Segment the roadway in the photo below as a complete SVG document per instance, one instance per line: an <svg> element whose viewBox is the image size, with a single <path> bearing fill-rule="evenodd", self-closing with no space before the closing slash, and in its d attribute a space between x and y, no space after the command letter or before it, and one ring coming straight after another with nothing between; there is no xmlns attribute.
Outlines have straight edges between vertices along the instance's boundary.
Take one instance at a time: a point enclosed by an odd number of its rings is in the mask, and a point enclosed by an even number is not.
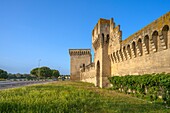
<svg viewBox="0 0 170 113"><path fill-rule="evenodd" d="M42 84L47 83L52 81L0 81L0 90L5 89L11 88L24 86L28 85L37 84Z"/></svg>

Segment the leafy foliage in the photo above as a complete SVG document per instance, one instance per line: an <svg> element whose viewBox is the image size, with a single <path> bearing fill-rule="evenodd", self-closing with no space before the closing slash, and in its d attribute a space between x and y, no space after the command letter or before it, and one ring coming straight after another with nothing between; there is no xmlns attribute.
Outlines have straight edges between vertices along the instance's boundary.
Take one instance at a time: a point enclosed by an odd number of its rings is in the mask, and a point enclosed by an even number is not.
<svg viewBox="0 0 170 113"><path fill-rule="evenodd" d="M33 75L37 76L38 77L44 77L42 78L52 77L52 76L56 78L58 78L60 74L58 70L52 69L51 69L48 67L43 66L45 67L36 68L32 69L30 73Z"/></svg>
<svg viewBox="0 0 170 113"><path fill-rule="evenodd" d="M52 76L56 78L58 78L60 75L59 71L57 70L52 69L51 72L52 70Z"/></svg>
<svg viewBox="0 0 170 113"><path fill-rule="evenodd" d="M31 70L30 74L34 75L38 77L39 75L39 68L35 68Z"/></svg>
<svg viewBox="0 0 170 113"><path fill-rule="evenodd" d="M170 105L170 74L160 73L162 74L154 74L136 75L118 76L114 76L109 78L110 82L113 86L112 89L117 90L121 92L123 92L127 94L132 94L137 96L138 97L145 98L149 98L151 102L152 101L160 100L168 105Z"/></svg>
<svg viewBox="0 0 170 113"><path fill-rule="evenodd" d="M47 77L51 77L52 76L52 72L50 68L48 67L41 67L40 70L40 76L47 78Z"/></svg>
<svg viewBox="0 0 170 113"><path fill-rule="evenodd" d="M1 78L5 79L9 77L8 76L7 72L1 69L0 70L0 78Z"/></svg>

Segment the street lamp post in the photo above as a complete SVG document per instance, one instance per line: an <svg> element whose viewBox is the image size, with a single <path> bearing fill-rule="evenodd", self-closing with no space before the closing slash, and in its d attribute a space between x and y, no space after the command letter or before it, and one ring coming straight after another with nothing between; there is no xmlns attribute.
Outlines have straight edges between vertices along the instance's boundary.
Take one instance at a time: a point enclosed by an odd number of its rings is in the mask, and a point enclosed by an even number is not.
<svg viewBox="0 0 170 113"><path fill-rule="evenodd" d="M40 78L40 65L41 59L39 59L38 62L38 75Z"/></svg>

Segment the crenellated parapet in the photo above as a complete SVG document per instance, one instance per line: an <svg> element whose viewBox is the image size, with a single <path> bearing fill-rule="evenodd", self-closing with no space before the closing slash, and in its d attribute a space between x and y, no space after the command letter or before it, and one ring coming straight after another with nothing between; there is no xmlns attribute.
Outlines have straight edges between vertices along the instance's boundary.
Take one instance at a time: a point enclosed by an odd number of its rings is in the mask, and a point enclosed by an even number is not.
<svg viewBox="0 0 170 113"><path fill-rule="evenodd" d="M81 72L87 72L95 69L95 63L94 62L90 64L85 66L84 68L83 65L80 69Z"/></svg>
<svg viewBox="0 0 170 113"><path fill-rule="evenodd" d="M170 28L169 30L170 24L170 12L167 13L159 18L132 35L130 36L126 39L122 41L121 38L121 34L120 27L116 28L112 30L112 35L110 35L111 39L110 40L109 49L110 51L108 53L110 57L111 60L115 63L121 62L123 61L132 59L138 57L143 56L168 49L169 47L170 49ZM117 44L113 43L116 42ZM123 60L118 60L121 59ZM119 43L120 41L120 45ZM124 57L121 57L122 56Z"/></svg>
<svg viewBox="0 0 170 113"><path fill-rule="evenodd" d="M91 50L89 49L69 49L69 52L70 56L79 55L91 55Z"/></svg>
<svg viewBox="0 0 170 113"><path fill-rule="evenodd" d="M156 20L151 23L140 30L133 34L123 41L122 40L122 44L125 44L130 42L134 39L137 39L139 35L140 36L144 36L143 37L146 35L150 34L149 36L151 36L151 32L152 34L154 31L158 31L158 32L161 36L162 32L161 34L163 28L165 25L169 25L170 23L170 12L168 12L168 13L162 16Z"/></svg>
<svg viewBox="0 0 170 113"><path fill-rule="evenodd" d="M119 25L114 28L110 29L110 36L109 45L109 49L108 54L110 54L114 51L120 49L121 45L122 37L122 31L120 29L120 25Z"/></svg>
<svg viewBox="0 0 170 113"><path fill-rule="evenodd" d="M94 42L98 37L98 35L104 33L104 32L108 32L109 34L110 20L105 19L101 18L100 18L98 22L92 31L92 42Z"/></svg>
<svg viewBox="0 0 170 113"><path fill-rule="evenodd" d="M114 28L115 26L115 22L114 24L113 19L111 19L109 20L100 18L98 22L94 28L92 32L92 41L93 47L96 51L99 47L102 47L104 43L108 43L109 39L110 35L109 37L110 32L110 28Z"/></svg>

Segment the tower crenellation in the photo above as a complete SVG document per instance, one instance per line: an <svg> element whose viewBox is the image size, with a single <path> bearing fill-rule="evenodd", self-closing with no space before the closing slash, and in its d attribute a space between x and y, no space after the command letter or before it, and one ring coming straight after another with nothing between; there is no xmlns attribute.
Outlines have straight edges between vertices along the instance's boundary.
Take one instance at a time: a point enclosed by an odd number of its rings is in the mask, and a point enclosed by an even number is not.
<svg viewBox="0 0 170 113"><path fill-rule="evenodd" d="M92 32L92 42L94 50L95 50L99 47L101 46L102 47L104 46L102 45L109 42L110 32L110 28L114 29L113 28L115 27L115 23L113 22L113 18L112 18L109 20L101 18L100 18L98 22L94 28Z"/></svg>
<svg viewBox="0 0 170 113"><path fill-rule="evenodd" d="M69 52L70 56L75 55L91 55L91 50L89 49L69 49Z"/></svg>

